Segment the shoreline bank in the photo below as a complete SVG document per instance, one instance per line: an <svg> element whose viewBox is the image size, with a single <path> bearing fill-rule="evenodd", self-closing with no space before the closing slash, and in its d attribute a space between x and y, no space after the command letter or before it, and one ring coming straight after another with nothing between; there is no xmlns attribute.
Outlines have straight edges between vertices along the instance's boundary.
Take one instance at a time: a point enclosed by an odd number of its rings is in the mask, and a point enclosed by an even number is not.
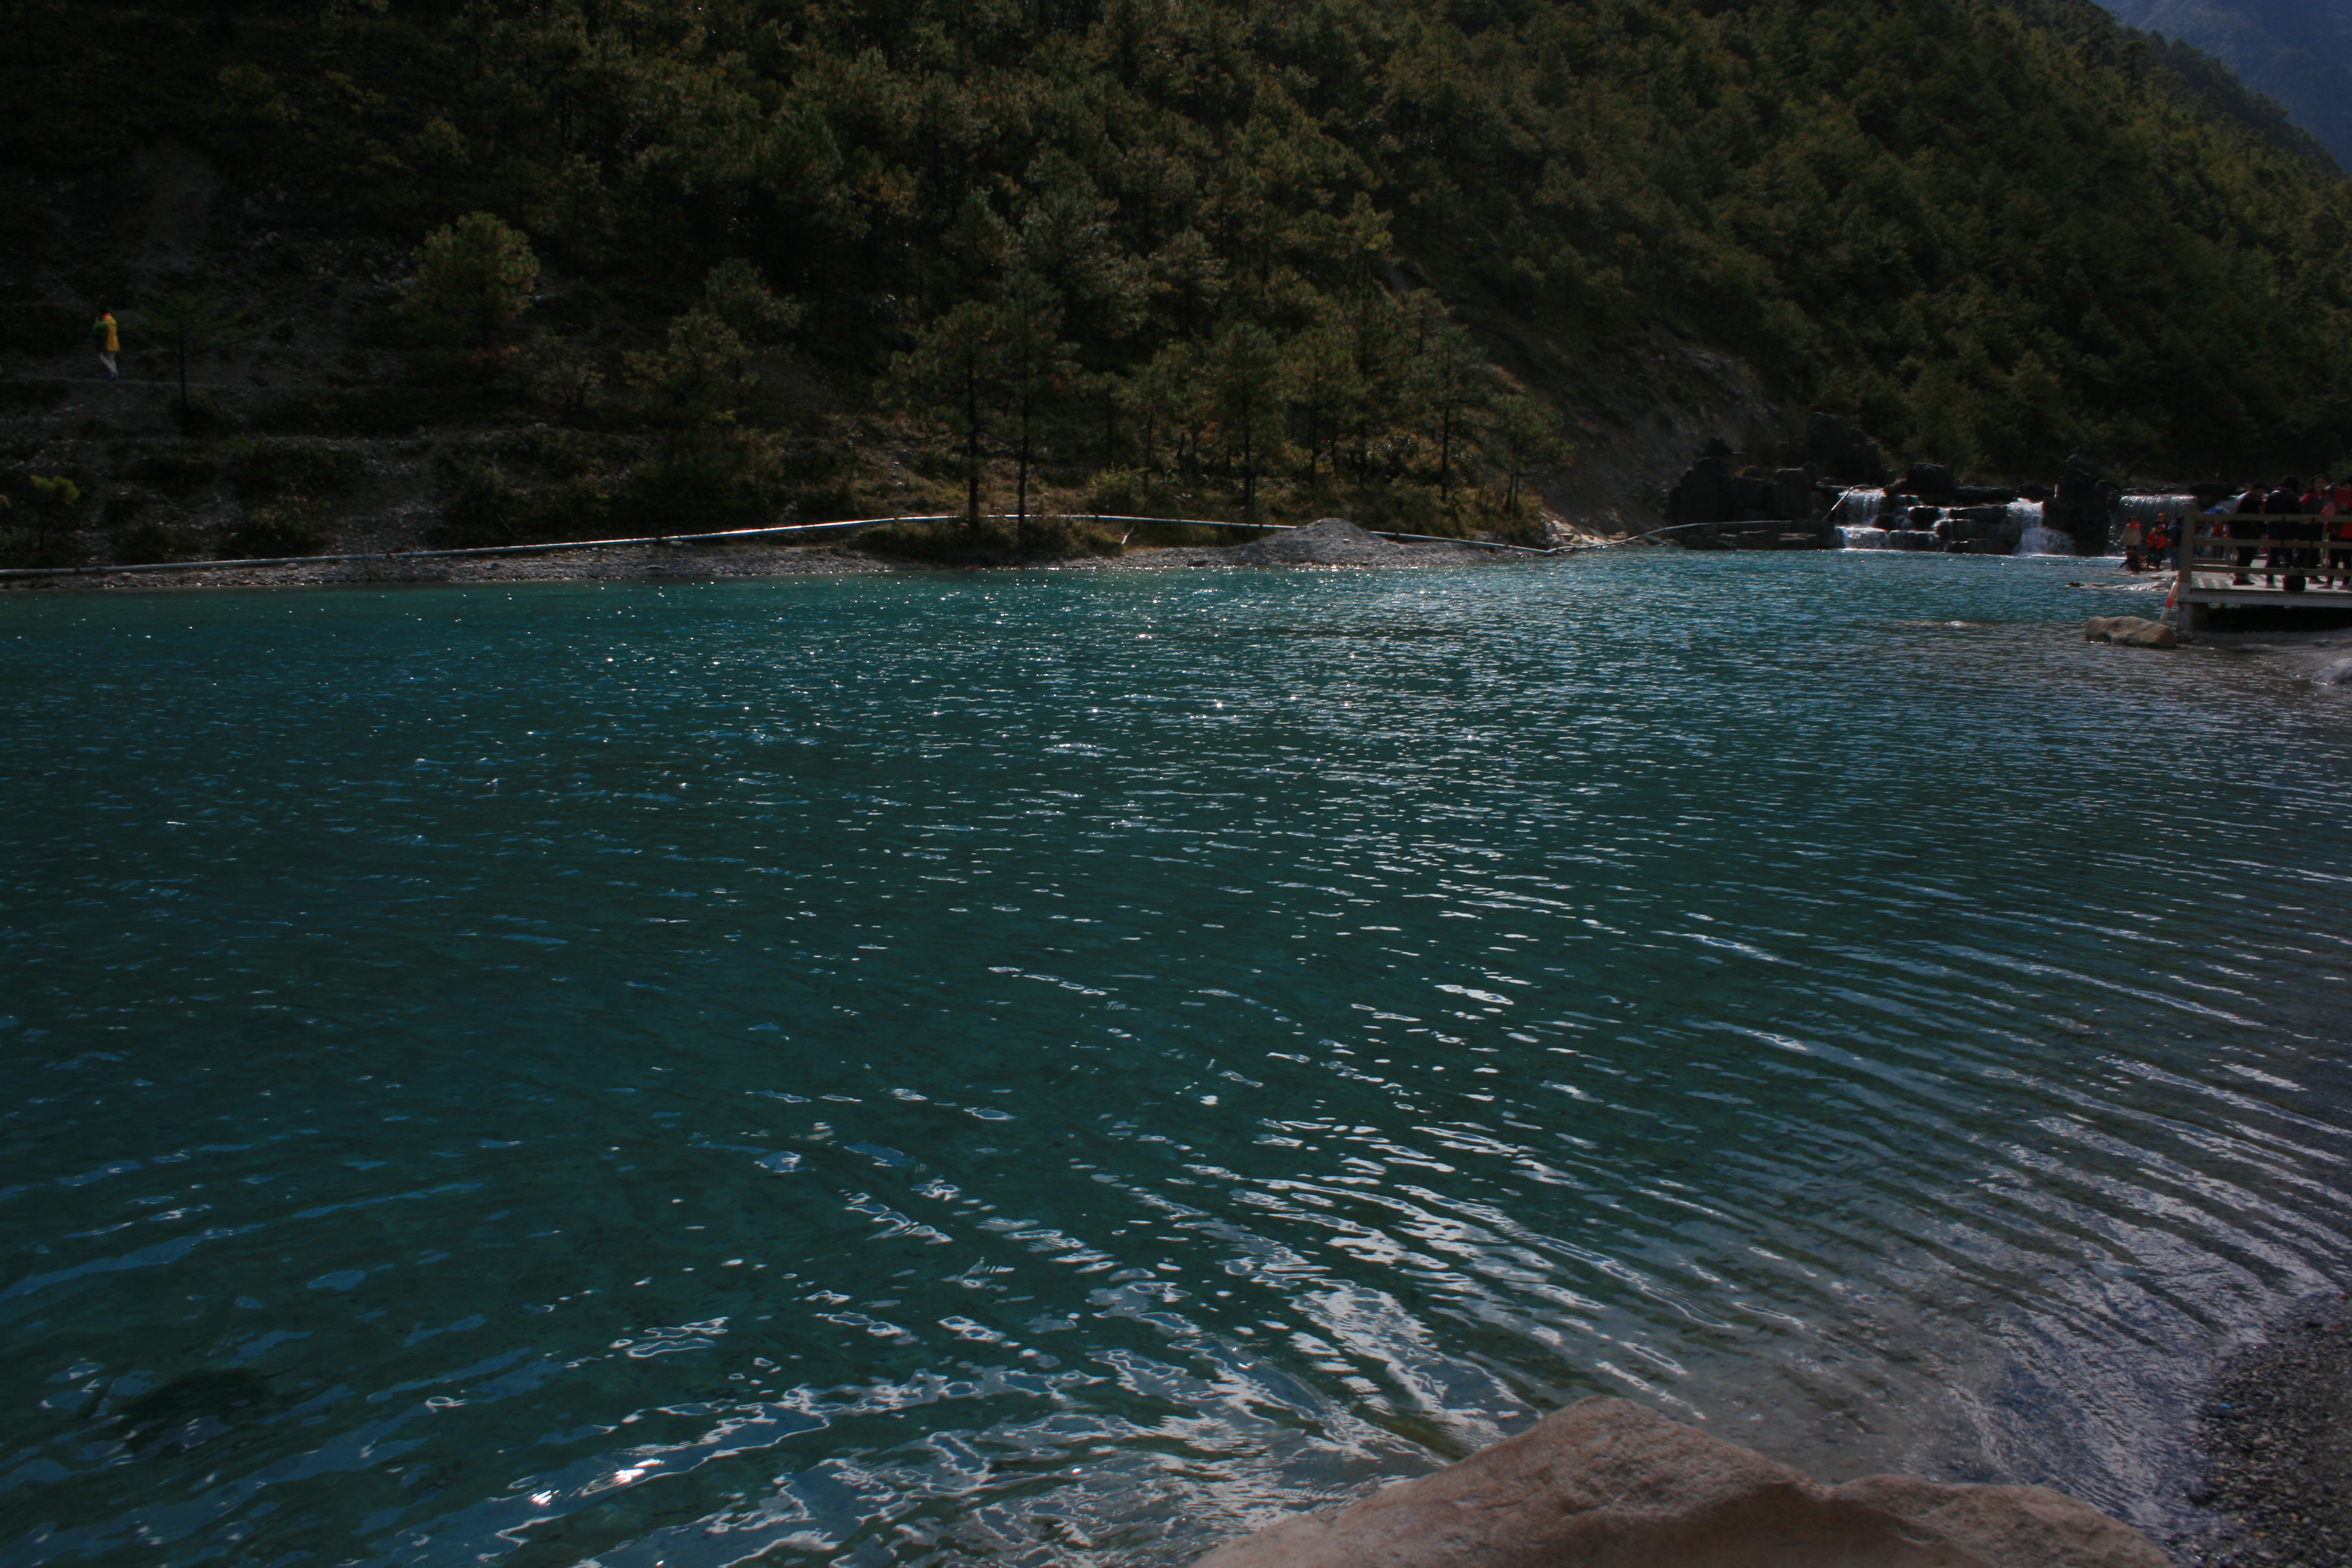
<svg viewBox="0 0 2352 1568"><path fill-rule="evenodd" d="M1229 546L1145 547L1113 556L1084 556L1029 562L965 563L918 561L860 550L851 543L708 545L689 542L614 546L558 552L468 556L401 555L213 566L194 562L180 572L94 570L86 574L0 580L0 590L16 591L416 584L864 574L997 569L1127 570L1182 567L1382 566L1485 563L1512 555L1470 542L1396 542L1334 519L1283 534Z"/></svg>

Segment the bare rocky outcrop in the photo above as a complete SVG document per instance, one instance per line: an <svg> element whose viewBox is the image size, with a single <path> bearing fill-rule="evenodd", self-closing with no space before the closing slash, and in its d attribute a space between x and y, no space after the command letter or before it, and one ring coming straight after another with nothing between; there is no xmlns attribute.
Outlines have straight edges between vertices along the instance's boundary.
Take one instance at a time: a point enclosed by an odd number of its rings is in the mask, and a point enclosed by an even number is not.
<svg viewBox="0 0 2352 1568"><path fill-rule="evenodd" d="M1292 1517L1208 1554L1196 1568L2169 1568L2170 1559L2146 1537L2084 1503L2040 1487L1948 1486L1900 1475L1873 1477L1833 1487L1624 1400L1592 1397L1554 1414L1532 1429L1428 1476L1393 1485L1340 1510Z"/></svg>

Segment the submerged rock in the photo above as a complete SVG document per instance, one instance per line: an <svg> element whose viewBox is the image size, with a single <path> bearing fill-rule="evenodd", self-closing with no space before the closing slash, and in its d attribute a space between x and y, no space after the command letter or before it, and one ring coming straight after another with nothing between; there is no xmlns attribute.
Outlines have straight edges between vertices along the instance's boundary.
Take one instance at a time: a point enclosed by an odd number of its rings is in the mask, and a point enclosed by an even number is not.
<svg viewBox="0 0 2352 1568"><path fill-rule="evenodd" d="M2089 616L2084 623L2085 640L2105 642L2122 646L2158 648L2171 648L2178 646L2177 633L2172 626L2139 616L2126 616L2113 617Z"/></svg>
<svg viewBox="0 0 2352 1568"><path fill-rule="evenodd" d="M1553 1414L1531 1430L1428 1476L1393 1485L1340 1510L1292 1517L1208 1554L1196 1568L2169 1568L2170 1559L2144 1536L2084 1503L2041 1487L1945 1486L1908 1477L1878 1476L1829 1488L1756 1453L1620 1399L1591 1398Z"/></svg>

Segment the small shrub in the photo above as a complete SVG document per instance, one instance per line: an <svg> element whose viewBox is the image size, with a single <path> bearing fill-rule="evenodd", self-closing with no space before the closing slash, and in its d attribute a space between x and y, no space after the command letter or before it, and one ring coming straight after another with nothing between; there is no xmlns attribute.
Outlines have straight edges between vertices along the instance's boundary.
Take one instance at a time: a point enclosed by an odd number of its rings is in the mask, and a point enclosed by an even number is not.
<svg viewBox="0 0 2352 1568"><path fill-rule="evenodd" d="M591 470L610 470L622 467L639 454L636 446L606 435L541 425L497 432L467 441L459 450L464 457L488 460L551 477L575 478Z"/></svg>
<svg viewBox="0 0 2352 1568"><path fill-rule="evenodd" d="M943 564L980 565L1090 556L1115 556L1122 552L1118 538L1087 519L1055 516L1033 516L1020 521L989 518L973 527L961 521L892 523L862 531L856 538L859 547L877 553Z"/></svg>
<svg viewBox="0 0 2352 1568"><path fill-rule="evenodd" d="M305 390L286 395L255 416L253 423L258 429L281 434L406 437L429 424L457 423L475 411L475 400L428 389L407 387L383 387L347 391Z"/></svg>
<svg viewBox="0 0 2352 1568"><path fill-rule="evenodd" d="M195 437L215 437L227 434L235 428L235 420L205 395L194 394L185 403L176 403L172 406L174 422L183 433Z"/></svg>
<svg viewBox="0 0 2352 1568"><path fill-rule="evenodd" d="M183 522L150 515L142 515L113 531L113 556L118 563L135 564L198 559L205 553L205 538L200 530Z"/></svg>
<svg viewBox="0 0 2352 1568"><path fill-rule="evenodd" d="M301 496L285 496L248 510L233 536L232 546L238 556L249 558L306 555L320 552L328 539L324 504Z"/></svg>
<svg viewBox="0 0 2352 1568"><path fill-rule="evenodd" d="M806 484L839 479L849 466L851 450L838 441L799 442L781 448L775 470L781 479Z"/></svg>
<svg viewBox="0 0 2352 1568"><path fill-rule="evenodd" d="M718 465L688 461L646 463L624 475L612 492L611 527L619 533L656 536L714 531L766 525L775 521L784 503L785 492L766 474L730 470Z"/></svg>
<svg viewBox="0 0 2352 1568"><path fill-rule="evenodd" d="M184 495L210 485L217 476L218 465L212 454L202 447L182 446L150 450L132 461L125 471L128 477L175 495Z"/></svg>
<svg viewBox="0 0 2352 1568"><path fill-rule="evenodd" d="M793 518L805 523L848 520L858 516L864 505L856 493L845 484L811 486L792 493L787 498Z"/></svg>
<svg viewBox="0 0 2352 1568"><path fill-rule="evenodd" d="M454 496L435 535L437 543L457 549L597 537L614 532L612 496L592 478L528 490L512 483L495 460L477 458L463 468Z"/></svg>
<svg viewBox="0 0 2352 1568"><path fill-rule="evenodd" d="M225 447L227 473L241 495L252 500L290 494L320 496L348 485L359 476L363 466L360 455L348 449L312 443L247 439Z"/></svg>
<svg viewBox="0 0 2352 1568"><path fill-rule="evenodd" d="M45 303L19 303L0 307L0 350L45 354L70 352L89 342L88 323L81 312L65 306Z"/></svg>
<svg viewBox="0 0 2352 1568"><path fill-rule="evenodd" d="M525 374L530 391L539 399L575 416L584 412L602 387L605 379L597 356L587 344L574 341L551 338L535 344L527 361Z"/></svg>
<svg viewBox="0 0 2352 1568"><path fill-rule="evenodd" d="M49 567L74 564L78 555L72 536L76 520L73 515L87 499L88 491L74 477L18 472L0 476L0 500L7 503L0 511L0 564L15 567Z"/></svg>
<svg viewBox="0 0 2352 1568"><path fill-rule="evenodd" d="M62 380L40 379L12 379L0 382L0 406L33 408L54 406L63 402L68 392L68 384Z"/></svg>

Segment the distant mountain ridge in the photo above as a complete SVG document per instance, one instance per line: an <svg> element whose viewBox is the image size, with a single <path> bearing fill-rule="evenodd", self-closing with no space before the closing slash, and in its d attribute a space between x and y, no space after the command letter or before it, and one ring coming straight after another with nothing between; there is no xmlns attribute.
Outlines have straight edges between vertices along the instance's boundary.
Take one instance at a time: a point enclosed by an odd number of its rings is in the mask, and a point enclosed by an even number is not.
<svg viewBox="0 0 2352 1568"><path fill-rule="evenodd" d="M2352 0L2105 0L2109 9L2128 26L2160 35L2175 46L2186 44L2227 65L2248 88L2273 100L2330 151L2338 165L2352 169Z"/></svg>

